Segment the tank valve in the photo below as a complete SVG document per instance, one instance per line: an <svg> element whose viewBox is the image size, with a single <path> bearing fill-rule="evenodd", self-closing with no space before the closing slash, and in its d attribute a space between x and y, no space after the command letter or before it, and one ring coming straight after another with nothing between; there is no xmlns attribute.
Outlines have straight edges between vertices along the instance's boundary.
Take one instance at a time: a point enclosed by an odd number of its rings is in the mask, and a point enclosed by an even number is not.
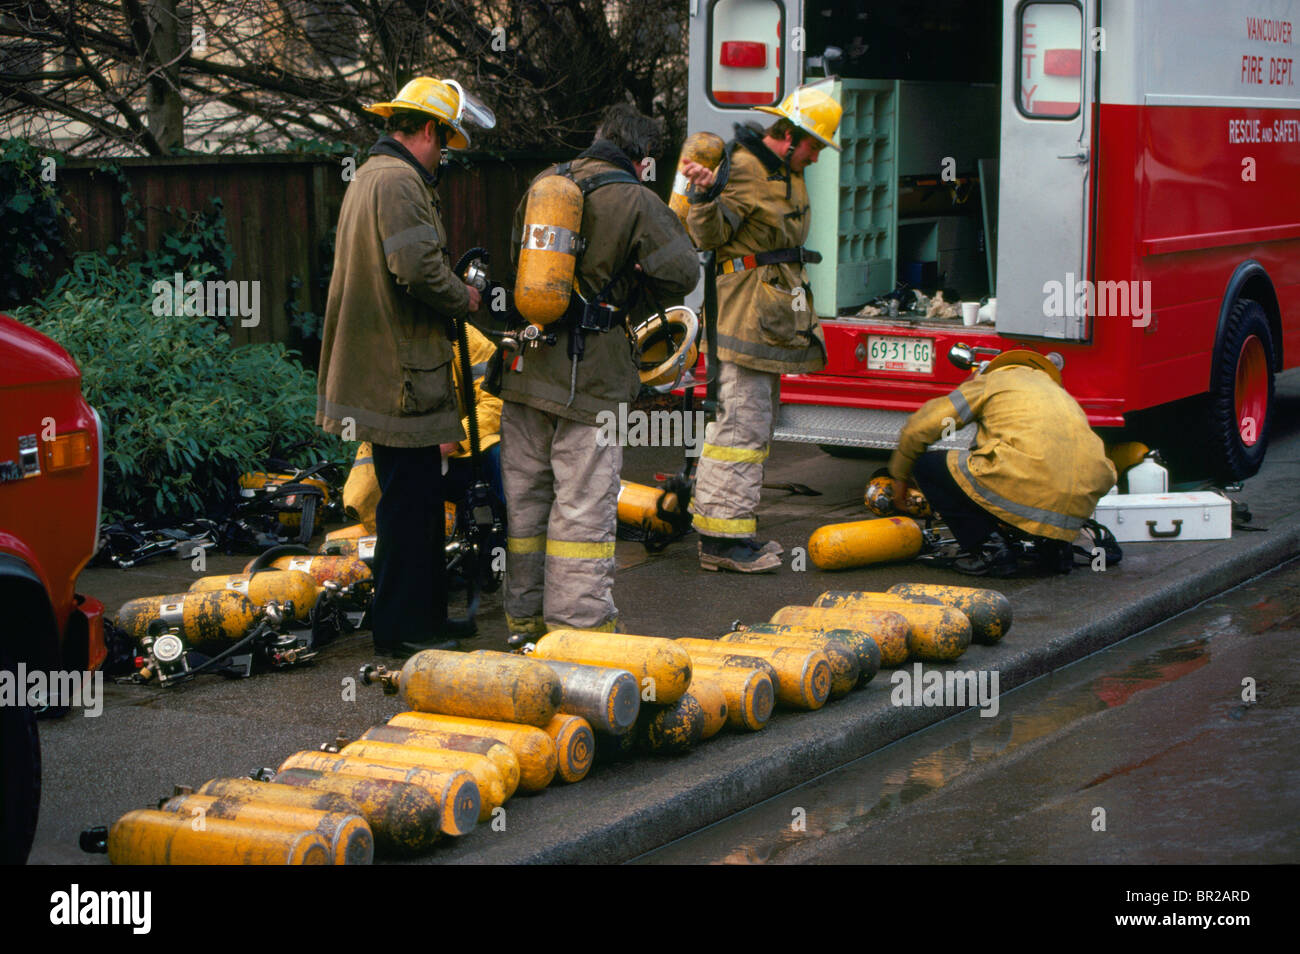
<svg viewBox="0 0 1300 954"><path fill-rule="evenodd" d="M400 684L400 672L392 672L382 665L364 664L360 670L360 677L363 685L371 685L377 682L381 684L383 690L386 695L393 695L398 692Z"/></svg>

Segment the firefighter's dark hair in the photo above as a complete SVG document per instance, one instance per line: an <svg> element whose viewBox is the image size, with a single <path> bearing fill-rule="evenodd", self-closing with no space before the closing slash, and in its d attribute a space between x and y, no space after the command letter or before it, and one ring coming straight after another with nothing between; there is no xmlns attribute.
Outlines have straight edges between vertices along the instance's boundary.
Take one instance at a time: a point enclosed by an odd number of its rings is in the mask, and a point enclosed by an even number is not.
<svg viewBox="0 0 1300 954"><path fill-rule="evenodd" d="M387 119L385 130L389 133L399 133L410 137L420 132L428 122L432 121L437 123L440 146L445 147L449 137L447 127L430 114L417 110L412 109L394 108L392 113Z"/></svg>
<svg viewBox="0 0 1300 954"><path fill-rule="evenodd" d="M664 135L662 123L657 119L645 115L630 103L621 102L608 107L603 114L594 141L607 140L619 148L634 162L649 157L661 157Z"/></svg>
<svg viewBox="0 0 1300 954"><path fill-rule="evenodd" d="M810 134L787 119L782 117L763 131L765 135L778 140L784 139L788 131L793 135L791 145L797 147L803 139L808 138Z"/></svg>

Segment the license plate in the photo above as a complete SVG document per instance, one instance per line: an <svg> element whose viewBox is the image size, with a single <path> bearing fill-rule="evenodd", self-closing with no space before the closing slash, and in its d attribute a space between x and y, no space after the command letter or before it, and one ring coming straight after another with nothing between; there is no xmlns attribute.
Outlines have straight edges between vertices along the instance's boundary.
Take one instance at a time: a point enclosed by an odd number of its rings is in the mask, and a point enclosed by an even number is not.
<svg viewBox="0 0 1300 954"><path fill-rule="evenodd" d="M868 347L867 366L868 370L902 371L921 373L931 373L933 369L934 351L934 339L909 337L877 336L868 336Z"/></svg>

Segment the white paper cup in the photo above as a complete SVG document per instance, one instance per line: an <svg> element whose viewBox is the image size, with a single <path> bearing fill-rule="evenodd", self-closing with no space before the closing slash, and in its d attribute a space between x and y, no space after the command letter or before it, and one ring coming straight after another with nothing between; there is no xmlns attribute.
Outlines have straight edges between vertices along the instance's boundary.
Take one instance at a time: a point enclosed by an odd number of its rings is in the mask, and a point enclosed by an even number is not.
<svg viewBox="0 0 1300 954"><path fill-rule="evenodd" d="M978 302L961 302L961 309L963 325L968 326L974 326L978 321L980 306Z"/></svg>

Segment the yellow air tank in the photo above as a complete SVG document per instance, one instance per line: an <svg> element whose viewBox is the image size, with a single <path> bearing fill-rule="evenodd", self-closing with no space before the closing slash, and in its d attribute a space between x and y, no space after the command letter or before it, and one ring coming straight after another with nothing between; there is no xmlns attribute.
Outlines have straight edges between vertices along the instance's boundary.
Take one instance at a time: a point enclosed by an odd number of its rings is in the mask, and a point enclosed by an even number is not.
<svg viewBox="0 0 1300 954"><path fill-rule="evenodd" d="M970 621L963 613L948 606L913 602L889 594L865 591L827 591L819 596L813 605L818 607L851 609L886 610L904 616L909 624L908 648L910 658L924 661L939 662L953 661L961 656L970 644L972 636Z"/></svg>
<svg viewBox="0 0 1300 954"><path fill-rule="evenodd" d="M808 554L817 568L823 570L838 570L911 559L920 553L923 541L922 530L916 522L904 517L885 517L875 519L828 525L815 530L808 541Z"/></svg>
<svg viewBox="0 0 1300 954"><path fill-rule="evenodd" d="M561 780L567 783L576 783L585 778L591 768L595 745L594 735L589 724L579 716L558 713L544 729L554 743L558 759L557 773Z"/></svg>
<svg viewBox="0 0 1300 954"><path fill-rule="evenodd" d="M965 614L970 622L973 642L986 645L993 645L999 642L1009 630L1013 618L1011 604L1005 595L992 589L917 583L900 583L889 588L888 593L910 601L935 602L951 607Z"/></svg>
<svg viewBox="0 0 1300 954"><path fill-rule="evenodd" d="M737 652L743 652L746 645L773 646L786 646L806 650L816 650L825 654L831 668L831 683L829 698L833 700L844 697L858 684L861 677L861 667L856 653L842 640L815 635L769 634L752 632L747 630L725 634L719 641L738 645Z"/></svg>
<svg viewBox="0 0 1300 954"><path fill-rule="evenodd" d="M536 180L530 188L527 196L514 296L517 311L529 322L544 326L560 318L567 309L573 292L576 263L581 250L580 230L583 214L583 198L581 190L573 181L563 176L551 175Z"/></svg>
<svg viewBox="0 0 1300 954"><path fill-rule="evenodd" d="M824 630L835 629L852 629L867 632L876 642L880 650L882 667L895 667L907 661L911 628L904 616L894 611L883 612L878 609L832 609L804 606L786 606L774 614L769 622L776 624Z"/></svg>
<svg viewBox="0 0 1300 954"><path fill-rule="evenodd" d="M727 705L727 723L734 728L755 731L761 730L771 718L775 699L773 682L765 672L732 666L717 666L696 663L692 680L693 687L699 680L706 680L718 686L725 694Z"/></svg>
<svg viewBox="0 0 1300 954"><path fill-rule="evenodd" d="M465 770L473 776L481 796L479 821L490 820L492 810L507 801L512 792L508 792L504 778L491 759L478 753L441 749L426 749L413 746L365 740L350 743L342 748L338 754L354 758L420 768L443 773Z"/></svg>
<svg viewBox="0 0 1300 954"><path fill-rule="evenodd" d="M384 742L419 748L470 752L488 757L501 773L509 797L517 790L520 776L520 767L518 759L509 747L493 739L456 732L418 729L389 725L378 725L367 730L360 736L360 740Z"/></svg>
<svg viewBox="0 0 1300 954"><path fill-rule="evenodd" d="M569 662L627 670L636 678L642 700L662 704L675 703L687 689L691 676L690 655L672 640L662 638L557 628L537 642L533 655L538 659Z"/></svg>
<svg viewBox="0 0 1300 954"><path fill-rule="evenodd" d="M725 149L725 143L721 137L709 132L698 132L688 136L683 145L680 155L672 192L668 203L670 208L684 224L689 210L688 192L691 184L682 171L683 164L690 160L715 171L721 162Z"/></svg>
<svg viewBox="0 0 1300 954"><path fill-rule="evenodd" d="M660 517L660 510L667 512L678 512L681 505L676 494L658 488L623 480L620 484L617 500L617 521L625 525L638 528L645 527L654 532L671 535L676 532L673 526Z"/></svg>
<svg viewBox="0 0 1300 954"><path fill-rule="evenodd" d="M356 523L326 533L324 537L325 543L341 540L354 540L362 537L374 535L374 531L367 528L364 523Z"/></svg>
<svg viewBox="0 0 1300 954"><path fill-rule="evenodd" d="M255 624L259 614L258 608L244 593L223 589L205 592L190 592L135 599L124 604L118 613L117 624L137 641L150 634L152 628L177 629L186 643L192 648L203 650L219 649L244 637Z"/></svg>
<svg viewBox="0 0 1300 954"><path fill-rule="evenodd" d="M776 673L774 684L777 700L785 705L802 709L813 710L821 708L829 696L831 681L830 665L824 653L786 647L776 647L748 644L743 647L730 643L722 644L715 640L686 638L676 641L704 663L716 663L730 656L751 657L768 663Z"/></svg>
<svg viewBox="0 0 1300 954"><path fill-rule="evenodd" d="M326 865L332 864L332 854L325 838L314 831L214 818L205 819L199 827L190 816L155 810L136 810L123 815L109 828L107 850L111 863L118 865Z"/></svg>
<svg viewBox="0 0 1300 954"><path fill-rule="evenodd" d="M272 601L282 604L292 601L295 619L302 622L307 621L320 592L319 588L307 574L294 570L265 570L252 573L201 577L191 585L189 592L205 592L227 590L243 593L257 606L261 607Z"/></svg>
<svg viewBox="0 0 1300 954"><path fill-rule="evenodd" d="M163 803L160 810L177 814L201 828L210 819L222 819L250 824L314 831L322 836L329 845L333 864L368 865L374 860L374 837L365 819L355 811L327 811L232 795L216 796L189 794L176 796Z"/></svg>
<svg viewBox="0 0 1300 954"><path fill-rule="evenodd" d="M262 801L278 802L292 796L306 800L307 807L338 810L340 804L360 813L365 818L373 833L375 852L381 856L407 856L427 851L435 845L442 833L438 800L427 790L408 783L343 775L303 769L291 769L275 775L275 782L256 782L249 779L214 779L198 789L200 795L245 797ZM477 816L477 808L469 822L472 826Z"/></svg>
<svg viewBox="0 0 1300 954"><path fill-rule="evenodd" d="M319 586L331 581L343 588L357 583L372 580L372 574L366 563L354 556L317 555L284 555L273 560L267 567L285 570L298 570L307 574ZM253 561L244 567L244 572L250 572Z"/></svg>
<svg viewBox="0 0 1300 954"><path fill-rule="evenodd" d="M329 775L335 774L367 780L396 781L415 785L430 793L437 801L442 833L459 837L472 830L481 812L481 796L475 779L468 771L436 772L422 768L319 751L303 751L290 756L277 768L277 778L290 770L307 770Z"/></svg>
<svg viewBox="0 0 1300 954"><path fill-rule="evenodd" d="M823 629L767 623L745 625L742 629L744 633L801 636L836 639L848 645L858 657L860 669L860 685L869 682L879 671L881 664L881 650L876 640L867 631L846 629ZM905 641L908 628L905 619L897 614L880 614L890 616L900 638ZM881 625L889 625L890 619Z"/></svg>
<svg viewBox="0 0 1300 954"><path fill-rule="evenodd" d="M557 712L562 696L560 680L551 669L540 661L507 654L470 655L442 650L425 650L410 657L398 674L380 667L363 669L363 682L381 681L386 693L400 691L407 707L420 711L545 727Z"/></svg>
<svg viewBox="0 0 1300 954"><path fill-rule="evenodd" d="M421 730L456 732L493 739L510 747L518 759L520 768L519 789L533 793L545 789L556 775L557 757L554 743L550 736L540 728L518 724L411 711L400 713L389 720L388 725Z"/></svg>
<svg viewBox="0 0 1300 954"><path fill-rule="evenodd" d="M705 720L703 731L703 739L707 740L718 733L727 724L729 715L729 705L726 692L716 680L693 674L691 685L687 694L694 697L701 707Z"/></svg>
<svg viewBox="0 0 1300 954"><path fill-rule="evenodd" d="M652 753L674 753L687 751L705 738L705 731L710 721L701 702L689 691L671 705L646 704L638 721L637 736L641 748Z"/></svg>

